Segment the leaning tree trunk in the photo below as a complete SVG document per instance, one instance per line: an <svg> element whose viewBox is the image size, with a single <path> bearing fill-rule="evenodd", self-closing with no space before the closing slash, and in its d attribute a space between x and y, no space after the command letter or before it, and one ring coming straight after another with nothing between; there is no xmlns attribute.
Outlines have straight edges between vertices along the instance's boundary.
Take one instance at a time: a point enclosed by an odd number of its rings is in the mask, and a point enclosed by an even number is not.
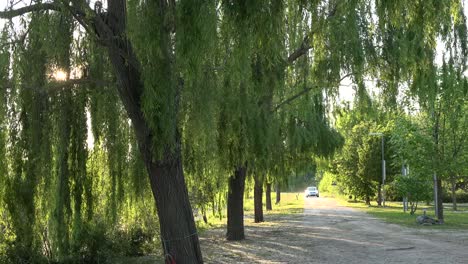
<svg viewBox="0 0 468 264"><path fill-rule="evenodd" d="M264 221L263 212L262 200L263 196L263 183L262 179L259 179L259 177L254 177L254 221L255 223L259 223Z"/></svg>
<svg viewBox="0 0 468 264"><path fill-rule="evenodd" d="M161 234L160 234L163 247L166 256L166 260L171 259L178 263L203 263L202 259L196 227L193 219L193 215L189 200L183 172L180 149L172 152L165 153L165 160L159 161L150 165L150 182L154 197L156 201L160 224Z"/></svg>
<svg viewBox="0 0 468 264"><path fill-rule="evenodd" d="M175 139L176 145L167 144L164 149L154 149L155 135L144 117L142 107L143 85L141 65L127 37L126 22L127 13L126 6L126 0L109 0L107 11L91 10L85 1L52 1L42 4L34 4L29 8L23 8L9 14L13 17L28 12L36 10L51 10L71 12L76 20L106 49L118 83L117 91L133 126L141 153L150 178L151 188L155 199L160 221L160 231L163 242L164 252L178 263L203 263L197 234L183 174L180 144L180 135L176 133ZM160 52L169 66L173 63L173 28L165 26L160 28L159 36L152 36L160 40L165 39L169 41L158 41ZM174 9L171 1L155 1L158 6L152 12L166 25L167 21ZM168 99L167 107L173 107L173 116L169 117L174 121L172 130L177 132L178 100L178 95ZM61 2L67 2L62 5L68 7L63 10ZM161 157L155 156L155 152L161 153ZM179 91L179 87L172 87ZM68 2L75 3L69 6Z"/></svg>
<svg viewBox="0 0 468 264"><path fill-rule="evenodd" d="M141 102L143 91L143 83L141 71L141 67L129 41L125 38L126 26L125 22L126 12L126 0L111 0L108 5L108 19L104 22L99 16L95 17L94 26L99 38L103 40L108 51L110 60L119 83L118 92L127 113L132 123L143 159L150 178L151 187L156 203L160 224L160 231L163 249L167 260L171 259L179 263L203 263L197 232L185 182L182 165L180 137L178 132L175 136L175 147L167 145L161 157L156 158L153 145L154 135L144 117ZM174 109L174 120L176 120L178 105L177 98L173 98L169 103ZM170 47L168 43L163 49L166 54ZM174 128L177 132L177 121L173 121Z"/></svg>
<svg viewBox="0 0 468 264"><path fill-rule="evenodd" d="M456 190L456 181L454 177L451 180L451 188L452 198L453 210L456 211L457 211L457 207Z"/></svg>
<svg viewBox="0 0 468 264"><path fill-rule="evenodd" d="M272 210L271 193L271 184L272 183L268 182L266 184L266 210L268 211Z"/></svg>
<svg viewBox="0 0 468 264"><path fill-rule="evenodd" d="M276 184L276 203L274 204L278 205L280 203L281 199L281 194L280 185L278 184Z"/></svg>
<svg viewBox="0 0 468 264"><path fill-rule="evenodd" d="M241 166L235 170L234 175L229 178L229 188L227 206L227 232L226 236L227 240L241 240L245 239L244 228L244 213L243 200L245 184L246 172L248 168Z"/></svg>

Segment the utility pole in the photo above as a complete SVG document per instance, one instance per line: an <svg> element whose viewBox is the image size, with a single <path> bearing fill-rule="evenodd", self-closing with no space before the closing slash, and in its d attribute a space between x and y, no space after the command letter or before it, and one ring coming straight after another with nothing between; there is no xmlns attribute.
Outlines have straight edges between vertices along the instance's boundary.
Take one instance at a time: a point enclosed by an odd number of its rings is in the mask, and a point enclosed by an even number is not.
<svg viewBox="0 0 468 264"><path fill-rule="evenodd" d="M402 175L404 176L408 176L409 172L409 166L407 164L403 164L402 169ZM407 212L408 208L408 200L407 193L405 197L403 197L403 206L404 212Z"/></svg>

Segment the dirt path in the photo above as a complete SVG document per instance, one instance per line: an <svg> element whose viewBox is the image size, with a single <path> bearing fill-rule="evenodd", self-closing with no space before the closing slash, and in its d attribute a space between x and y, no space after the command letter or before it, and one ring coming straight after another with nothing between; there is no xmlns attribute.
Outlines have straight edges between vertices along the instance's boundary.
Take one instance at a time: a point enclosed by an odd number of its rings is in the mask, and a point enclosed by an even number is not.
<svg viewBox="0 0 468 264"><path fill-rule="evenodd" d="M385 223L358 210L339 206L335 200L327 198L308 198L305 202L304 214L268 216L270 222L255 225L249 218L246 222L246 240L239 242L227 242L224 238L225 229L216 229L205 232L201 238L202 249L206 263L468 263L468 232L422 229L407 228Z"/></svg>

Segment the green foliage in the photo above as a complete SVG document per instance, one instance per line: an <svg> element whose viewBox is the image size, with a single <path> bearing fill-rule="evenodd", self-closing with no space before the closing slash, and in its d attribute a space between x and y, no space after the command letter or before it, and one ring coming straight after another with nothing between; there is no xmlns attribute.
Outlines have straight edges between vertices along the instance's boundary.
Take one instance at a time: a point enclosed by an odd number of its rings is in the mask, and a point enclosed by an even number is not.
<svg viewBox="0 0 468 264"><path fill-rule="evenodd" d="M411 208L410 213L411 215L415 213L417 209L418 202L423 201L429 201L432 197L431 182L423 178L411 175L409 176L399 176L395 178L394 185L398 195L402 197L407 197Z"/></svg>
<svg viewBox="0 0 468 264"><path fill-rule="evenodd" d="M129 35L142 68L142 80L144 88L141 100L141 105L144 116L153 131L154 145L154 151L157 156L162 155L167 148L171 149L175 144L175 138L177 127L179 101L182 85L179 80L180 76L175 75L175 67L171 62L175 59L172 52L170 31L175 25L175 15L174 10L168 8L164 2L143 1L129 1L128 8L129 14L128 27ZM154 15L155 10L164 10L164 16L160 16Z"/></svg>
<svg viewBox="0 0 468 264"><path fill-rule="evenodd" d="M341 194L344 190L343 191L343 186L341 186L341 184L338 180L338 176L328 171L325 171L322 178L319 183L318 186L319 191L323 194L328 194L334 196Z"/></svg>
<svg viewBox="0 0 468 264"><path fill-rule="evenodd" d="M137 61L125 61L142 72L141 84L131 84L142 89L138 104L149 127L156 159L180 146L191 200L204 215L210 208L217 217L222 216L228 179L235 167L246 164L251 172L281 184L299 185L305 173L316 170L314 160L336 155L320 186L321 191L335 189L330 182L336 181L338 190L369 198L373 197L381 180L380 138L369 136L369 132L385 132L388 182L404 163L411 166L411 178L396 178L399 192L417 192L404 188L416 187L406 181L425 180L434 170L445 177L458 177L467 173L465 140L467 136L466 101L468 82L464 76L466 57L466 21L460 1L295 1L258 0L252 1L149 1L127 0L127 30L122 37L137 56ZM105 52L91 32L84 32L71 15L72 9L64 8L57 12L34 12L16 25L8 21L0 42L0 198L0 256L7 256L12 261L111 262L111 255L138 255L153 252L158 236L154 201L150 190L147 170L126 112L118 96L121 91ZM329 106L345 74L353 82L356 95L353 109ZM381 115L385 109L396 108L401 89L408 86L408 100L416 99L422 109L416 122L395 110ZM76 71L82 71L82 77L93 81L49 89L56 82L50 78L52 71L60 68L70 76ZM448 51L440 70L434 63L437 39L442 39ZM372 99L365 78L378 78L377 86L382 90L379 102ZM4 44L18 39L17 27L27 33L21 44ZM130 54L119 54L126 60Z"/></svg>
<svg viewBox="0 0 468 264"><path fill-rule="evenodd" d="M407 117L402 116L402 117L397 118L391 126L392 131L389 142L391 148L395 154L393 161L395 167L400 167L404 165L408 165L410 170L410 174L420 179L431 180L431 171L432 167L431 162L431 158L433 155L433 147L430 136L421 125ZM420 119L424 119L423 115Z"/></svg>
<svg viewBox="0 0 468 264"><path fill-rule="evenodd" d="M375 195L378 186L382 179L381 172L381 155L380 138L369 135L369 133L375 131L376 127L375 124L363 121L354 125L353 123L345 124L345 126L350 125L352 126L345 128L350 130L346 132L346 139L345 144L343 148L335 158L333 165L332 173L338 174L338 181L347 189L347 193L361 198L365 198L368 200Z"/></svg>
<svg viewBox="0 0 468 264"><path fill-rule="evenodd" d="M456 201L461 204L464 203L468 203L468 192L465 191L467 190L462 190L460 189L455 192ZM445 190L442 194L442 198L444 203L451 203L453 202L453 198L450 191L449 190Z"/></svg>
<svg viewBox="0 0 468 264"><path fill-rule="evenodd" d="M96 47L88 54L80 48L89 44L88 36L81 34L73 36L71 19L57 13L51 14L33 14L24 46L3 46L11 31L4 30L0 53L0 155L4 157L0 161L0 263L31 263L62 262L66 263L101 262L119 253L121 248L129 248L121 254L154 253L158 225L152 196L147 183L146 172L142 168L140 156L135 154L130 158L130 144L134 152L138 150L134 137L130 135L130 125L121 105L111 87L100 87L93 84L71 85L61 88L50 88L54 80L49 77L56 68L68 72L83 70L82 74L111 83L113 78L101 52ZM90 122L95 144L92 150L88 150L88 126ZM130 230L129 225L140 226L140 231ZM139 238L139 243L131 244ZM122 190L134 190L127 193Z"/></svg>

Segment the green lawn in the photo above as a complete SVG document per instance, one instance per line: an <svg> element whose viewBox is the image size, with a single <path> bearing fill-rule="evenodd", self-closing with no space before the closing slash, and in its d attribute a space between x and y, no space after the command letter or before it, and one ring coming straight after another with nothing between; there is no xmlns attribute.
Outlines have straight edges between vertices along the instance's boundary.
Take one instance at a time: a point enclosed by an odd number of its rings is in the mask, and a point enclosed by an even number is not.
<svg viewBox="0 0 468 264"><path fill-rule="evenodd" d="M416 222L416 217L423 214L423 210L426 209L427 215L434 218L434 209L432 205L428 206L424 203L420 203L417 210L414 215L410 215L409 212L404 213L402 203L400 202L386 202L386 207L378 207L375 202L371 203L371 206L366 206L364 202L360 201L356 202L347 200L343 198L340 198L340 204L344 205L344 206L356 208L364 211L371 215L381 219L389 223L392 223L410 227L421 228L450 229L464 229L468 230L468 204L462 204L458 205L458 211L453 211L450 204L444 204L444 218L445 224L441 225L425 226L418 225Z"/></svg>

